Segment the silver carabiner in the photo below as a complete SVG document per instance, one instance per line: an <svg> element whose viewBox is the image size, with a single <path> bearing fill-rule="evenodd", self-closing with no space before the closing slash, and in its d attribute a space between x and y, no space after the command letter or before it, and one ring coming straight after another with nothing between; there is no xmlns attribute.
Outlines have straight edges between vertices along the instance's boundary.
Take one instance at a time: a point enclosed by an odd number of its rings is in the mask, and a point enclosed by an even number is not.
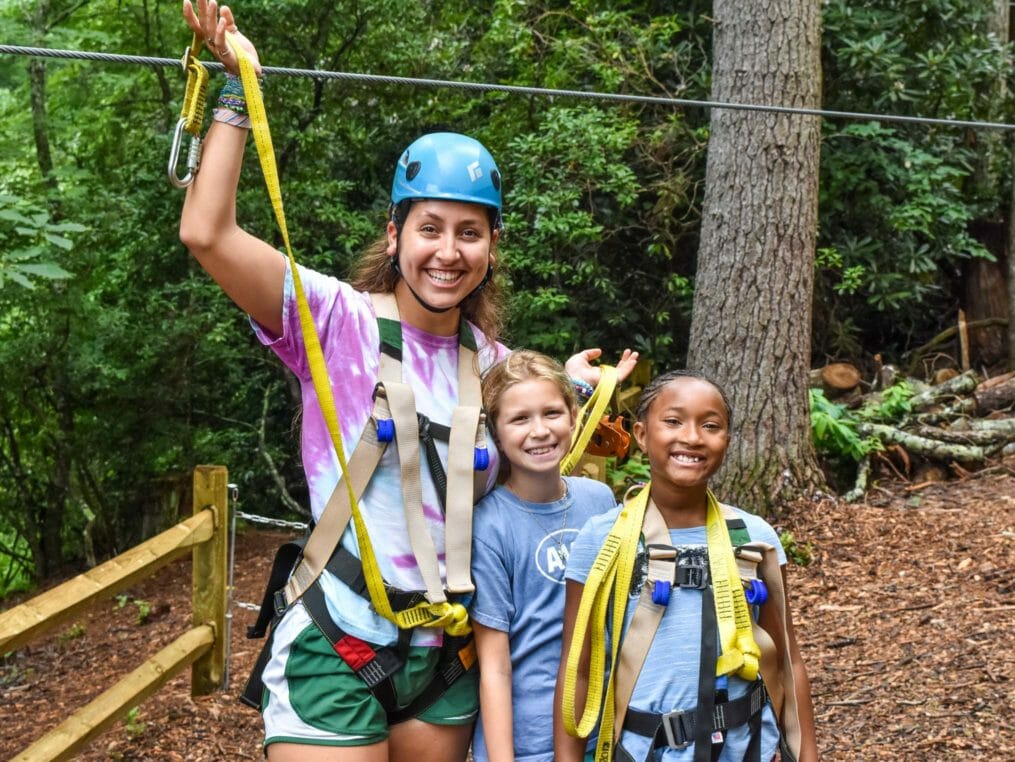
<svg viewBox="0 0 1015 762"><path fill-rule="evenodd" d="M177 173L177 167L183 136L187 122L186 118L180 118L175 129L168 165L168 178L173 186L179 188L185 188L191 184L195 178L200 165L201 151L201 138L192 136L187 157L187 174L181 178Z"/></svg>

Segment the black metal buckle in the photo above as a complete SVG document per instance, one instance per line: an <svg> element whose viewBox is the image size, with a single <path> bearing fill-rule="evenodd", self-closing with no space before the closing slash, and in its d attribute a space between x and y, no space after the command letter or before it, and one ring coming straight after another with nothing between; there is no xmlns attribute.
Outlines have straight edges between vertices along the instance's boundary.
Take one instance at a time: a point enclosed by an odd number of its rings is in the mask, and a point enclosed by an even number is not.
<svg viewBox="0 0 1015 762"><path fill-rule="evenodd" d="M674 711L661 715L662 725L665 733L667 744L671 749L682 749L688 747L693 743L693 712L687 711Z"/></svg>
<svg viewBox="0 0 1015 762"><path fill-rule="evenodd" d="M682 553L679 557L675 573L674 584L679 587L703 590L708 586L708 571L707 558L701 555Z"/></svg>

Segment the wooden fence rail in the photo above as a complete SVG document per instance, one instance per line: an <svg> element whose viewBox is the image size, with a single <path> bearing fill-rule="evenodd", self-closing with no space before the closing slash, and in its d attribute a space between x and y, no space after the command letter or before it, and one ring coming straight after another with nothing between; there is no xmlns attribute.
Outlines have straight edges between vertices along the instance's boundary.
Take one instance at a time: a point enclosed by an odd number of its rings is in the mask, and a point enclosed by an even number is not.
<svg viewBox="0 0 1015 762"><path fill-rule="evenodd" d="M228 536L227 470L220 466L198 466L194 473L193 517L95 568L0 615L0 653L15 650L41 634L81 614L92 603L110 597L148 577L167 564L189 552L193 552L192 593L192 628L14 758L20 762L37 762L67 759L188 666L192 666L192 695L204 695L220 688L225 674Z"/></svg>

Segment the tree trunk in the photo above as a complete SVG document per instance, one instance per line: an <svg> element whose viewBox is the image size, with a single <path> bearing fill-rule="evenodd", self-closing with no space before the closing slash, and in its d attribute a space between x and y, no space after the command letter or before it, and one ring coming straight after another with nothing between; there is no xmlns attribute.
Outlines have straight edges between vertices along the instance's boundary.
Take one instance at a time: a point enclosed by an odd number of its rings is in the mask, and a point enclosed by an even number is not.
<svg viewBox="0 0 1015 762"><path fill-rule="evenodd" d="M824 485L811 440L807 387L811 332L811 308L817 215L820 121L817 117L715 109L712 113L701 236L687 365L709 373L728 389L734 404L733 437L724 467L714 485L720 495L756 512L777 513L780 505ZM714 0L713 100L816 108L820 106L820 3L816 0Z"/></svg>

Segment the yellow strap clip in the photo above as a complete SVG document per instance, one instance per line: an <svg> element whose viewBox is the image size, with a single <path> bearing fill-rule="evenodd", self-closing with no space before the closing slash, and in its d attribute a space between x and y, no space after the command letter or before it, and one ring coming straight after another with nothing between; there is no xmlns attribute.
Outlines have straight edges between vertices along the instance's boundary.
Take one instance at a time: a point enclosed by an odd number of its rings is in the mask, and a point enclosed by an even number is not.
<svg viewBox="0 0 1015 762"><path fill-rule="evenodd" d="M181 115L175 128L167 170L169 179L172 185L178 188L184 188L190 185L196 176L200 164L201 146L200 132L202 128L209 77L208 70L197 59L202 43L199 37L195 34L190 45L185 51L180 63L187 76L187 81ZM189 133L191 140L187 156L187 173L183 177L179 176L177 168L184 132Z"/></svg>

